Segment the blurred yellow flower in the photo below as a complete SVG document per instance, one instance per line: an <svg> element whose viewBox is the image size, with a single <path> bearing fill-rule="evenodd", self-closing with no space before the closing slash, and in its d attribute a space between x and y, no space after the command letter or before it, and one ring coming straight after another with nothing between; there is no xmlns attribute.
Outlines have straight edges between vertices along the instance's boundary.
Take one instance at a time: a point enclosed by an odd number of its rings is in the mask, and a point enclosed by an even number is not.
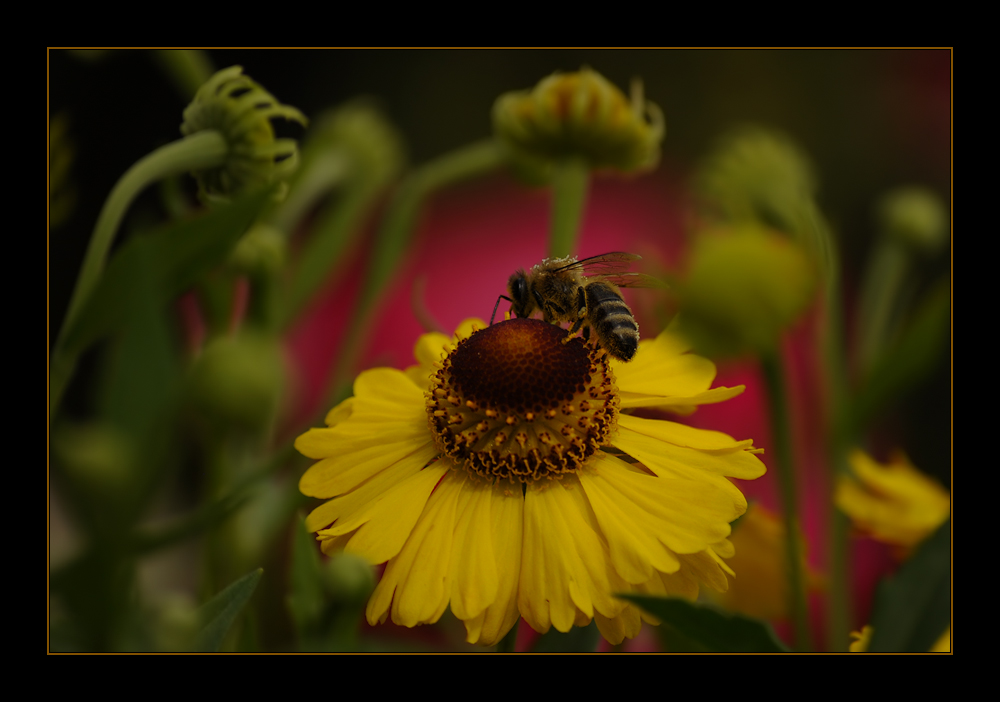
<svg viewBox="0 0 1000 702"><path fill-rule="evenodd" d="M641 406L683 411L736 396L743 387L709 389L716 373L713 363L689 354L679 339L667 333L641 343L635 359L625 366L578 336L566 342L566 330L534 319L515 319L482 329L481 321L463 323L452 340L440 334L422 335L414 350L418 364L403 371L382 367L359 374L352 397L329 412L326 428L310 430L295 442L299 451L317 461L299 481L302 493L328 500L306 518L326 554L342 549L388 565L366 608L369 623L391 620L407 627L436 622L448 607L466 626L468 642L495 645L522 616L536 631L566 630L595 620L604 637L614 644L638 634L644 615L634 606L613 596L617 591L695 597L701 583L723 591L727 586L730 522L747 509L743 495L726 477L757 478L765 472L752 443L662 420L639 418L625 412Z"/></svg>
<svg viewBox="0 0 1000 702"><path fill-rule="evenodd" d="M884 543L907 548L912 548L936 530L950 516L950 495L941 485L915 468L904 454L896 453L888 464L880 464L862 451L856 450L849 455L853 476L843 476L838 483L835 499L838 507L850 517L857 529Z"/></svg>
<svg viewBox="0 0 1000 702"><path fill-rule="evenodd" d="M873 632L871 625L865 625L860 632L851 632L850 636L853 640L849 645L849 652L855 653L862 652L866 652L871 640Z"/></svg>
<svg viewBox="0 0 1000 702"><path fill-rule="evenodd" d="M779 517L759 504L753 503L737 523L730 538L736 553L727 563L737 575L730 584L729 589L722 593L708 593L710 599L727 609L760 619L771 620L788 617L789 596L785 549L784 525ZM809 568L804 550L800 555L803 572L807 574L807 585L811 591L823 586L822 577ZM805 544L805 540L800 538L800 544Z"/></svg>
<svg viewBox="0 0 1000 702"><path fill-rule="evenodd" d="M853 640L849 646L849 651L853 653L863 653L868 651L874 630L871 625L865 625L861 632L852 632L851 636ZM951 652L951 634L949 626L928 652L937 653Z"/></svg>

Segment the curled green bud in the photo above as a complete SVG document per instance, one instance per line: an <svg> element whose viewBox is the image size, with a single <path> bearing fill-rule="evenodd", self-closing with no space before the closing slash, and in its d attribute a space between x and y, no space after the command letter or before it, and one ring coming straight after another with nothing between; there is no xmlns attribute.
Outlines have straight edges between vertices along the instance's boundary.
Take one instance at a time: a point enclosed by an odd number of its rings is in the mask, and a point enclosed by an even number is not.
<svg viewBox="0 0 1000 702"><path fill-rule="evenodd" d="M886 195L880 203L879 212L882 229L886 234L915 251L928 255L936 253L948 240L949 229L947 217L943 204L932 191L918 187L907 187L895 190Z"/></svg>
<svg viewBox="0 0 1000 702"><path fill-rule="evenodd" d="M658 163L665 128L662 113L656 105L643 99L641 85L635 82L631 100L601 75L585 67L580 72L564 74L557 73L544 79L532 90L507 93L499 97L493 108L494 133L517 155L527 160L557 160L583 158L591 169L613 169L625 172L648 170Z"/></svg>
<svg viewBox="0 0 1000 702"><path fill-rule="evenodd" d="M700 236L693 248L686 277L677 284L680 301L680 330L700 353L715 358L730 357L748 353L761 354L775 350L783 331L795 321L811 301L816 281L815 268L801 247L788 238L754 226L745 226L732 231L707 233Z"/></svg>
<svg viewBox="0 0 1000 702"><path fill-rule="evenodd" d="M207 420L224 429L234 429L259 434L267 429L275 415L285 382L284 364L280 348L272 338L252 333L218 338L211 342L196 362L190 379L189 398L197 412Z"/></svg>
<svg viewBox="0 0 1000 702"><path fill-rule="evenodd" d="M242 191L286 180L298 166L298 145L294 139L276 139L271 119L281 118L307 125L307 119L298 109L280 103L265 89L243 74L241 66L232 66L216 73L200 88L191 104L185 109L181 133L187 136L206 130L214 130L223 134L229 148L223 165L194 171L202 196L208 199L228 198Z"/></svg>

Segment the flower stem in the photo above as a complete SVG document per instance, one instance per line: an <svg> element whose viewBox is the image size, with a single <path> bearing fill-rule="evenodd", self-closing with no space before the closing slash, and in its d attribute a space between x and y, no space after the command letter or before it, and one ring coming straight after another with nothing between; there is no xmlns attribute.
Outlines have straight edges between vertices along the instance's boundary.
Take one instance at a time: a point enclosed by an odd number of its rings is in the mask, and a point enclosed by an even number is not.
<svg viewBox="0 0 1000 702"><path fill-rule="evenodd" d="M123 218L134 199L149 185L157 180L183 172L222 164L228 152L228 146L222 134L216 131L208 130L184 138L159 148L138 161L119 179L104 204L93 232L85 256L53 354L50 384L50 416L54 416L66 386L73 373L76 359L67 357L62 348L62 341L97 285L103 272L112 243Z"/></svg>
<svg viewBox="0 0 1000 702"><path fill-rule="evenodd" d="M549 253L549 258L562 258L573 254L576 248L583 211L586 202L589 180L589 170L585 160L568 158L556 165L552 183L553 195Z"/></svg>
<svg viewBox="0 0 1000 702"><path fill-rule="evenodd" d="M827 494L833 496L839 476L847 472L847 455L853 439L842 419L848 400L846 390L848 383L842 336L842 315L839 302L839 290L835 290L828 298L824 349L829 397L828 402L828 416L833 419L831 426L827 428L828 443ZM851 579L848 543L849 521L830 500L828 523L828 569L826 648L827 652L846 652L852 624L853 604L849 585Z"/></svg>
<svg viewBox="0 0 1000 702"><path fill-rule="evenodd" d="M770 463L776 471L781 497L784 522L786 564L790 594L790 606L794 627L794 646L799 650L811 649L811 640L802 561L803 549L797 503L797 490L784 373L779 353L775 352L763 355L761 361L767 387L770 421L776 456Z"/></svg>
<svg viewBox="0 0 1000 702"><path fill-rule="evenodd" d="M876 249L871 262L867 269L860 305L860 326L858 359L862 374L867 376L879 354L883 352L896 328L893 315L899 310L904 287L911 267L911 255L904 245L891 237L883 237Z"/></svg>

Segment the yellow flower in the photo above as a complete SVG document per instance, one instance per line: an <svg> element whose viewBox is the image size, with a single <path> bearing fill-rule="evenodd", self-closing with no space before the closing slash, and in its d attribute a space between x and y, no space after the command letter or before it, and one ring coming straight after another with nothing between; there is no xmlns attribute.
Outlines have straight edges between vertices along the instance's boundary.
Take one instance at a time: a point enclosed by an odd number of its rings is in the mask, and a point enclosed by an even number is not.
<svg viewBox="0 0 1000 702"><path fill-rule="evenodd" d="M745 498L726 476L747 479L765 473L751 441L736 441L723 434L629 414L635 408L654 408L685 412L738 395L744 387L709 389L716 371L713 363L689 354L678 338L666 333L641 344L633 362L622 365L578 336L566 341L566 330L534 319L515 319L484 328L480 321L463 322L452 341L440 334L422 335L414 350L418 364L403 371L383 367L361 373L355 381L354 395L327 414L327 428L309 430L296 441L297 450L319 461L304 474L299 485L304 494L329 500L306 518L326 554L342 549L388 565L366 608L369 623L391 621L409 627L437 621L448 607L466 626L468 642L493 645L522 617L537 631L568 630L595 620L604 637L614 644L638 634L643 616L635 606L614 597L616 591L695 597L700 583L724 591L731 569L720 559L732 556L729 523L746 510Z"/></svg>
<svg viewBox="0 0 1000 702"><path fill-rule="evenodd" d="M911 549L936 530L950 516L950 495L940 484L917 470L903 453L895 455L888 465L879 464L864 452L856 449L849 458L854 477L842 477L837 487L836 504L852 521L857 528L881 542Z"/></svg>

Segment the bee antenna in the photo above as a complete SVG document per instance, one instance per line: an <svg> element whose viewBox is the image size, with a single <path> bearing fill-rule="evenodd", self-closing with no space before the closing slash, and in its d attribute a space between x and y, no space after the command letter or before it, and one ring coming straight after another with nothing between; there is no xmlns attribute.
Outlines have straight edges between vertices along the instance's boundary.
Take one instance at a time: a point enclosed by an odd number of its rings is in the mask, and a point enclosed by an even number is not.
<svg viewBox="0 0 1000 702"><path fill-rule="evenodd" d="M497 300L491 317L489 326L492 326L495 315L499 305L501 299L507 300L509 302L513 302L508 296L500 295Z"/></svg>

